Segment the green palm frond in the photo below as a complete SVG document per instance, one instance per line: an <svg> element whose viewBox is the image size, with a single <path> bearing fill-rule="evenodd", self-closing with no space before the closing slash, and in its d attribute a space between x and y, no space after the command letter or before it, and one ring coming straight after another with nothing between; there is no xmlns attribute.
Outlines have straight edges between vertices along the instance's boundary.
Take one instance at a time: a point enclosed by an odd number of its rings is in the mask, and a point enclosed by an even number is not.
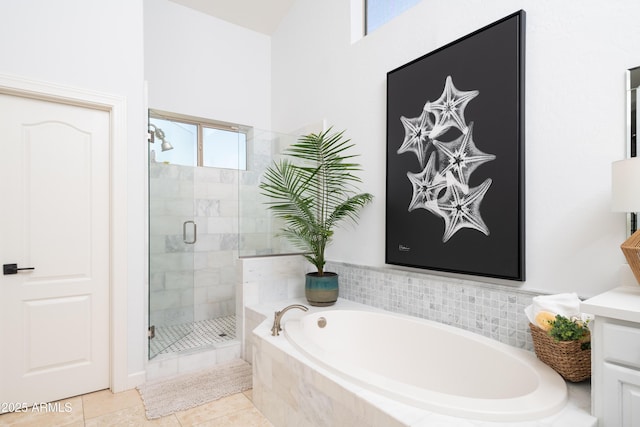
<svg viewBox="0 0 640 427"><path fill-rule="evenodd" d="M297 247L305 252L304 256L322 273L325 262L324 252L332 237L334 227L344 220L357 222L359 210L374 199L370 193L358 193L357 184L362 181L355 173L361 170L360 165L351 161L357 155L346 155L347 151L355 145L343 137L344 131L332 134L330 129L322 133L303 135L283 153L288 157L273 163L266 171L259 187L263 195L269 198L267 204L277 217L285 222L281 234Z"/></svg>

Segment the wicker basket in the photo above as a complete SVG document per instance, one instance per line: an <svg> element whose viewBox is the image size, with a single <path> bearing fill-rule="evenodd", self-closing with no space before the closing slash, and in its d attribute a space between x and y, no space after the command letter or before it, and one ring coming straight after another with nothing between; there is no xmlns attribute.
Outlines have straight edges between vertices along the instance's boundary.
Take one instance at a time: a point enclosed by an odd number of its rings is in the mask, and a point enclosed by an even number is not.
<svg viewBox="0 0 640 427"><path fill-rule="evenodd" d="M591 348L583 350L582 343L590 341L590 334L578 341L557 341L544 330L530 323L529 325L533 339L534 347L537 357L543 362L548 365L561 375L566 380L572 382L579 382L590 378L591 374Z"/></svg>

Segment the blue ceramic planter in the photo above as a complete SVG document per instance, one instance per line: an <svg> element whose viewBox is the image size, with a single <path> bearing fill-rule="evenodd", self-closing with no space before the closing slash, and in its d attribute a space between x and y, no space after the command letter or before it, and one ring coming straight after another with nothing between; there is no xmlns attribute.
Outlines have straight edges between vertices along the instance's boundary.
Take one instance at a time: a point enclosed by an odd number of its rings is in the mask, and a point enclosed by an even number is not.
<svg viewBox="0 0 640 427"><path fill-rule="evenodd" d="M339 291L338 286L338 273L326 272L320 277L317 272L313 273L307 273L305 283L305 296L310 305L315 306L329 306L334 304L337 300Z"/></svg>

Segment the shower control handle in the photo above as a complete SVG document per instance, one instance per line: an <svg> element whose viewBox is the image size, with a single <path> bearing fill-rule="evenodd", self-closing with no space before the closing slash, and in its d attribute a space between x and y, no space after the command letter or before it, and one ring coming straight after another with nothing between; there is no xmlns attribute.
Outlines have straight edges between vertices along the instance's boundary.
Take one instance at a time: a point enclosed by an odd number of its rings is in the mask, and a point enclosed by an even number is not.
<svg viewBox="0 0 640 427"><path fill-rule="evenodd" d="M183 222L183 242L186 244L195 244L197 240L197 226L195 222L191 220L190 220ZM192 224L193 226L193 240L187 240L187 224Z"/></svg>

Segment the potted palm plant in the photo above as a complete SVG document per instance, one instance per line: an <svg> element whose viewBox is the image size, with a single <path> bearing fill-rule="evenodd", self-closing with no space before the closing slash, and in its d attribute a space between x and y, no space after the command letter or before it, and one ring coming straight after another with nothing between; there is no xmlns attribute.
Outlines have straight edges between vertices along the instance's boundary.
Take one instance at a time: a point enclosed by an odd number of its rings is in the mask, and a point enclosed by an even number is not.
<svg viewBox="0 0 640 427"><path fill-rule="evenodd" d="M305 293L308 303L315 306L325 306L334 304L338 296L338 277L336 273L324 271L325 262L325 249L332 239L334 227L347 219L356 224L360 209L373 200L373 196L368 193L359 193L356 185L362 181L353 173L361 170L360 165L352 162L355 155L347 155L346 151L355 145L343 136L344 132L332 132L331 128L323 132L304 135L284 151L284 156L268 167L259 186L262 194L269 198L267 205L276 217L283 220L281 234L297 247L303 251L303 255L317 270L306 275L305 286Z"/></svg>

